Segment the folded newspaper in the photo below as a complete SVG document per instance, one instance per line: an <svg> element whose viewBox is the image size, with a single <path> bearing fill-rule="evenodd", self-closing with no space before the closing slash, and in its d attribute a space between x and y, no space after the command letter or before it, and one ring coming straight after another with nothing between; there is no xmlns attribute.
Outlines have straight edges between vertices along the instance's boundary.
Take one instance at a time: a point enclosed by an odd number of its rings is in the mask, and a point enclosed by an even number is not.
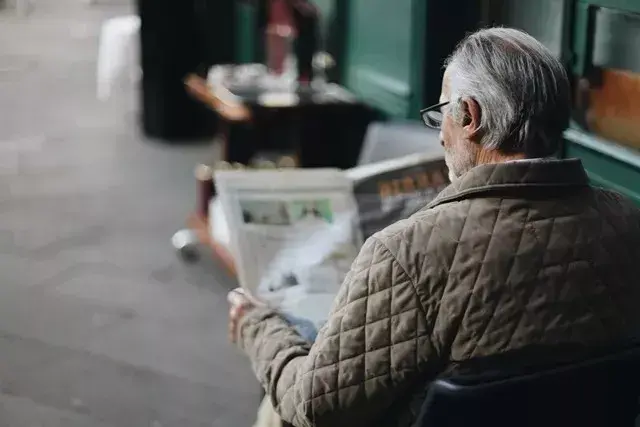
<svg viewBox="0 0 640 427"><path fill-rule="evenodd" d="M240 285L254 297L287 314L312 321L317 327L327 319L334 298L360 248L365 240L378 231L417 212L436 196L448 183L446 166L441 155L427 154L415 154L387 161L361 166L345 171L334 169L236 170L217 171L214 176L218 197L210 211L217 218L212 218L211 224L224 223L227 227L212 230L213 237L226 240L235 259Z"/></svg>

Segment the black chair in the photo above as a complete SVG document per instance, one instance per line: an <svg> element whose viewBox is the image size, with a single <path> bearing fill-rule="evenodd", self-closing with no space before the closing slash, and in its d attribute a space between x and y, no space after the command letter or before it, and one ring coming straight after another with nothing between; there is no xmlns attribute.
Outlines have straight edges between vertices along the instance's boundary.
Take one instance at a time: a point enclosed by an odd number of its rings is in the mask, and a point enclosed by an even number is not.
<svg viewBox="0 0 640 427"><path fill-rule="evenodd" d="M430 386L416 426L433 427L483 426L498 427L569 427L573 426L614 427L633 427L638 414L640 389L638 370L640 363L640 347L611 355L592 359L584 362L508 377L503 375L459 376L436 380Z"/></svg>

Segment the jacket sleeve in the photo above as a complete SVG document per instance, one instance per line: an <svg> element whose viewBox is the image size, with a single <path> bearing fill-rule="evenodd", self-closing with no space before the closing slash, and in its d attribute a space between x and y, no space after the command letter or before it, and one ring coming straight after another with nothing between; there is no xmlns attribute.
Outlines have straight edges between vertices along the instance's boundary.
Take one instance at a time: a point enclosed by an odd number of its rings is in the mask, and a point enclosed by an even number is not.
<svg viewBox="0 0 640 427"><path fill-rule="evenodd" d="M328 321L319 333L314 345L308 344L274 311L257 309L246 315L240 326L240 345L251 359L253 368L283 420L297 426L337 427L342 426L367 425L385 413L393 402L417 381L424 381L421 374L435 357L426 316L421 306L411 279L382 242L375 237L366 242L345 280L337 296Z"/></svg>

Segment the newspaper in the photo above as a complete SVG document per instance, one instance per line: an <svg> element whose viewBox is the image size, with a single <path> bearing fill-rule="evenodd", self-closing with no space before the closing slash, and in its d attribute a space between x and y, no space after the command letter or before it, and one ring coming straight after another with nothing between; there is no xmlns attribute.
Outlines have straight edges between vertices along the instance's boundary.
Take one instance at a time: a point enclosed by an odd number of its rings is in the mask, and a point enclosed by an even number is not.
<svg viewBox="0 0 640 427"><path fill-rule="evenodd" d="M348 170L346 174L352 182L354 195L357 201L360 227L365 240L375 233L398 221L409 217L425 206L437 196L449 183L447 167L441 154L431 152L413 154L389 160L361 166Z"/></svg>
<svg viewBox="0 0 640 427"><path fill-rule="evenodd" d="M230 233L230 245L237 263L240 285L251 294L271 306L293 316L306 318L319 326L327 317L334 297L362 244L357 219L357 208L350 179L341 171L329 169L310 170L256 171L220 171L215 173L216 187Z"/></svg>
<svg viewBox="0 0 640 427"><path fill-rule="evenodd" d="M310 320L318 327L326 320L333 300L364 240L384 228L400 220L407 218L430 202L448 183L446 166L441 154L416 154L342 171L331 169L311 169L221 171L215 173L216 188L228 230L227 238L237 263L240 285L252 295L286 314Z"/></svg>

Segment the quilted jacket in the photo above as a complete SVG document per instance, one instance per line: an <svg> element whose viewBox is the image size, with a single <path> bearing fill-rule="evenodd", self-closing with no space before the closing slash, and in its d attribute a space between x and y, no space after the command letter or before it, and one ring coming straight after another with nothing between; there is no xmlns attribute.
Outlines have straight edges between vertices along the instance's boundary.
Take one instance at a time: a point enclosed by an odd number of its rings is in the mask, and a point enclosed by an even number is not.
<svg viewBox="0 0 640 427"><path fill-rule="evenodd" d="M296 426L410 426L416 418L429 381L466 361L533 347L550 350L570 344L582 348L632 341L640 330L640 213L631 203L614 193L590 187L580 160L545 160L483 165L473 169L443 191L430 205L413 216L376 234L366 242L338 294L329 319L312 345L300 337L278 314L267 309L254 309L243 318L239 330L240 347L248 354L256 374L284 420Z"/></svg>

